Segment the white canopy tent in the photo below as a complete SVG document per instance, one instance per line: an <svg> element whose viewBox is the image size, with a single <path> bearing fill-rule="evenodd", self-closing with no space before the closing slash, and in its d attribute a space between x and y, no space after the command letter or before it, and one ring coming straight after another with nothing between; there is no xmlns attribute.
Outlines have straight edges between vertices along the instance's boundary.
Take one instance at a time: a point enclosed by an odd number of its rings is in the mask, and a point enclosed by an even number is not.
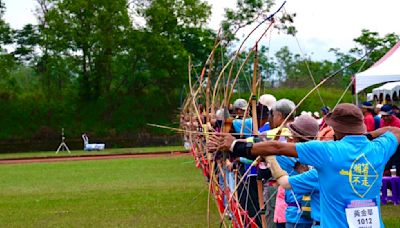
<svg viewBox="0 0 400 228"><path fill-rule="evenodd" d="M399 98L400 84L400 82L390 82L376 88L375 87L372 91L374 101L375 100L383 100L388 98L391 100L395 100Z"/></svg>
<svg viewBox="0 0 400 228"><path fill-rule="evenodd" d="M369 86L381 83L388 82L400 81L400 42L398 42L391 50L384 55L381 59L368 69L355 75L355 90L357 94Z"/></svg>

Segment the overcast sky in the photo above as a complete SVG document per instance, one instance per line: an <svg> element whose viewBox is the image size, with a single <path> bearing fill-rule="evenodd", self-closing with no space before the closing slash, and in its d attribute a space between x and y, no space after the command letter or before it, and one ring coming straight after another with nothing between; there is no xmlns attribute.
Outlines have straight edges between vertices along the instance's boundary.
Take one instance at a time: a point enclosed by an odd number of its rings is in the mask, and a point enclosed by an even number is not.
<svg viewBox="0 0 400 228"><path fill-rule="evenodd" d="M355 46L353 39L361 34L363 28L378 32L382 36L388 33L392 33L400 34L400 26L396 23L400 22L400 14L398 11L400 5L400 1L394 0L383 0L379 1L375 0L287 0L285 8L288 13L297 13L294 24L298 31L297 38L304 52L316 59L323 59L333 57L327 53L330 48L340 48L343 52ZM28 23L37 24L34 14L35 0L2 0L6 5L6 9L5 20L14 28L21 28ZM295 38L281 34L273 33L270 38L266 38L263 42L270 43L271 51L275 51L284 46L289 46L292 52L298 52L299 48ZM210 27L218 30L220 21L222 20L225 8L234 6L236 0L207 0L213 7L213 13L210 23ZM276 0L277 8L284 0ZM254 35L255 40L258 35ZM252 41L248 41L250 46Z"/></svg>

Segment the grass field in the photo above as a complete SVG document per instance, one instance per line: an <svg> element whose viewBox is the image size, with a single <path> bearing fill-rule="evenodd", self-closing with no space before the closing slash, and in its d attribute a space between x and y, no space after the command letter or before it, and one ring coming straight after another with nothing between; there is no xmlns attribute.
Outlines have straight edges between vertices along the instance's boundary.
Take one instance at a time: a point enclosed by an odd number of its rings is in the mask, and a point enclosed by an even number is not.
<svg viewBox="0 0 400 228"><path fill-rule="evenodd" d="M184 227L207 227L206 213L207 185L199 170L194 167L191 156L182 157L145 159L124 159L93 161L43 163L0 166L1 179L0 184L0 227L48 227L52 226L69 227ZM217 226L218 220L218 214L213 204L212 216L213 226Z"/></svg>
<svg viewBox="0 0 400 228"><path fill-rule="evenodd" d="M33 152L7 153L0 153L0 159L24 158L37 157L53 157L68 156L99 155L118 154L141 153L169 152L181 151L187 151L183 146L163 146L161 147L147 147L129 148L107 149L103 151L87 151L79 150L71 151L71 154L65 151L64 152L60 152L56 154L55 151Z"/></svg>
<svg viewBox="0 0 400 228"><path fill-rule="evenodd" d="M0 227L146 227L207 227L207 185L199 170L194 167L192 157L188 156L181 157L126 159L68 162L0 165ZM400 221L400 206L383 206L382 211L387 227L399 227ZM218 212L212 203L212 227L219 227Z"/></svg>

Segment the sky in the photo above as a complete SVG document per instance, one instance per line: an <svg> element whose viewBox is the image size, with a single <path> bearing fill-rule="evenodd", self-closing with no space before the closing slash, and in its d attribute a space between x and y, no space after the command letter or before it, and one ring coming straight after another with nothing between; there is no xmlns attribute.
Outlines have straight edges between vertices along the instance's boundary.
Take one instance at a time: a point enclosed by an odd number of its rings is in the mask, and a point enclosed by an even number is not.
<svg viewBox="0 0 400 228"><path fill-rule="evenodd" d="M328 52L330 48L338 48L345 52L356 45L352 40L362 34L360 30L365 29L376 32L383 36L389 33L393 33L400 34L400 26L396 25L400 20L400 14L398 11L400 5L400 1L394 0L383 0L379 1L375 0L287 0L285 10L289 13L296 13L294 25L298 31L296 38L274 32L262 41L269 46L272 53L284 46L288 46L292 52L305 54L315 60L332 59L333 55ZM37 21L34 15L34 11L36 4L36 0L2 0L6 6L5 20L15 29L21 28L28 23L36 24ZM212 16L209 22L209 26L214 29L218 30L220 22L223 18L225 8L234 6L236 0L206 0L212 7ZM245 44L250 47L257 38L257 33ZM282 4L284 0L276 0L276 5L274 10ZM250 27L242 32L241 36L247 33L253 27Z"/></svg>

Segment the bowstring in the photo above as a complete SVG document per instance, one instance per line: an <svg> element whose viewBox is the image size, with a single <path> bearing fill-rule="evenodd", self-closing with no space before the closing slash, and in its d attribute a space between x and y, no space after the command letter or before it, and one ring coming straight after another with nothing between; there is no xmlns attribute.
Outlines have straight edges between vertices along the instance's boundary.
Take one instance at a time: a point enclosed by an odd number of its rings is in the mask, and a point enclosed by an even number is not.
<svg viewBox="0 0 400 228"><path fill-rule="evenodd" d="M268 204L277 193L277 192L276 190L273 194L272 193L270 197L269 195L269 197L265 202L265 213L266 211L266 206L267 208L266 204ZM253 217L256 217L260 215L260 214L263 210L260 208L257 212L255 216ZM250 227L248 226L251 225L251 223L249 223L246 227L246 228Z"/></svg>
<svg viewBox="0 0 400 228"><path fill-rule="evenodd" d="M209 162L208 165L208 170L210 186L214 183L214 187L217 186L217 190L213 189L214 194L211 194L211 192L209 192L213 197L214 198L214 202L217 202L217 195L219 191L222 191L222 189L219 183L216 179L215 176L217 175L216 172L219 169L215 169L210 166L215 166L215 162L213 164L211 161L211 165ZM223 223L224 227L226 227L225 221L225 217L224 213L220 213L218 207L217 209L219 214L221 219L222 219L221 226ZM204 138L203 140L198 141L199 145L201 143L203 148L204 148L205 142ZM206 157L207 155L206 150L203 149L204 152L200 152L204 158L205 155ZM213 155L213 160L215 161L215 156L216 154ZM211 189L208 190L211 191Z"/></svg>
<svg viewBox="0 0 400 228"><path fill-rule="evenodd" d="M304 58L304 62L306 66L307 70L312 81L314 86L317 86L315 79L312 73L309 65L306 58ZM306 57L304 50L303 50L297 37L296 34L293 34L293 36L295 39L301 54L305 57ZM319 89L317 89L317 92L320 100L324 107L326 106L323 100ZM283 14L287 14L286 8L284 6L283 9ZM291 24L293 24L292 22Z"/></svg>
<svg viewBox="0 0 400 228"><path fill-rule="evenodd" d="M353 76L349 83L342 94L335 106L336 107L342 100L349 89L353 84L355 81L355 77ZM361 71L368 60L370 55L373 53L371 52L369 52L366 57L364 61L362 63L356 74L360 72Z"/></svg>
<svg viewBox="0 0 400 228"><path fill-rule="evenodd" d="M247 193L245 197L246 197L245 208L246 206L245 211L248 211L248 207L247 209L248 204L248 200L250 200L251 206L254 208L256 208L256 205L251 197L249 197L250 193L250 179L248 175L247 176L244 182L242 183L243 187L241 190L241 194L239 196L239 202L242 195L244 190L245 192L245 189ZM257 217L259 213L258 210L255 215L252 217L251 218L248 214L249 219L254 221ZM247 227L253 223L251 222L250 222L245 226ZM257 225L256 223L257 227L260 227ZM261 222L261 217L260 220Z"/></svg>

